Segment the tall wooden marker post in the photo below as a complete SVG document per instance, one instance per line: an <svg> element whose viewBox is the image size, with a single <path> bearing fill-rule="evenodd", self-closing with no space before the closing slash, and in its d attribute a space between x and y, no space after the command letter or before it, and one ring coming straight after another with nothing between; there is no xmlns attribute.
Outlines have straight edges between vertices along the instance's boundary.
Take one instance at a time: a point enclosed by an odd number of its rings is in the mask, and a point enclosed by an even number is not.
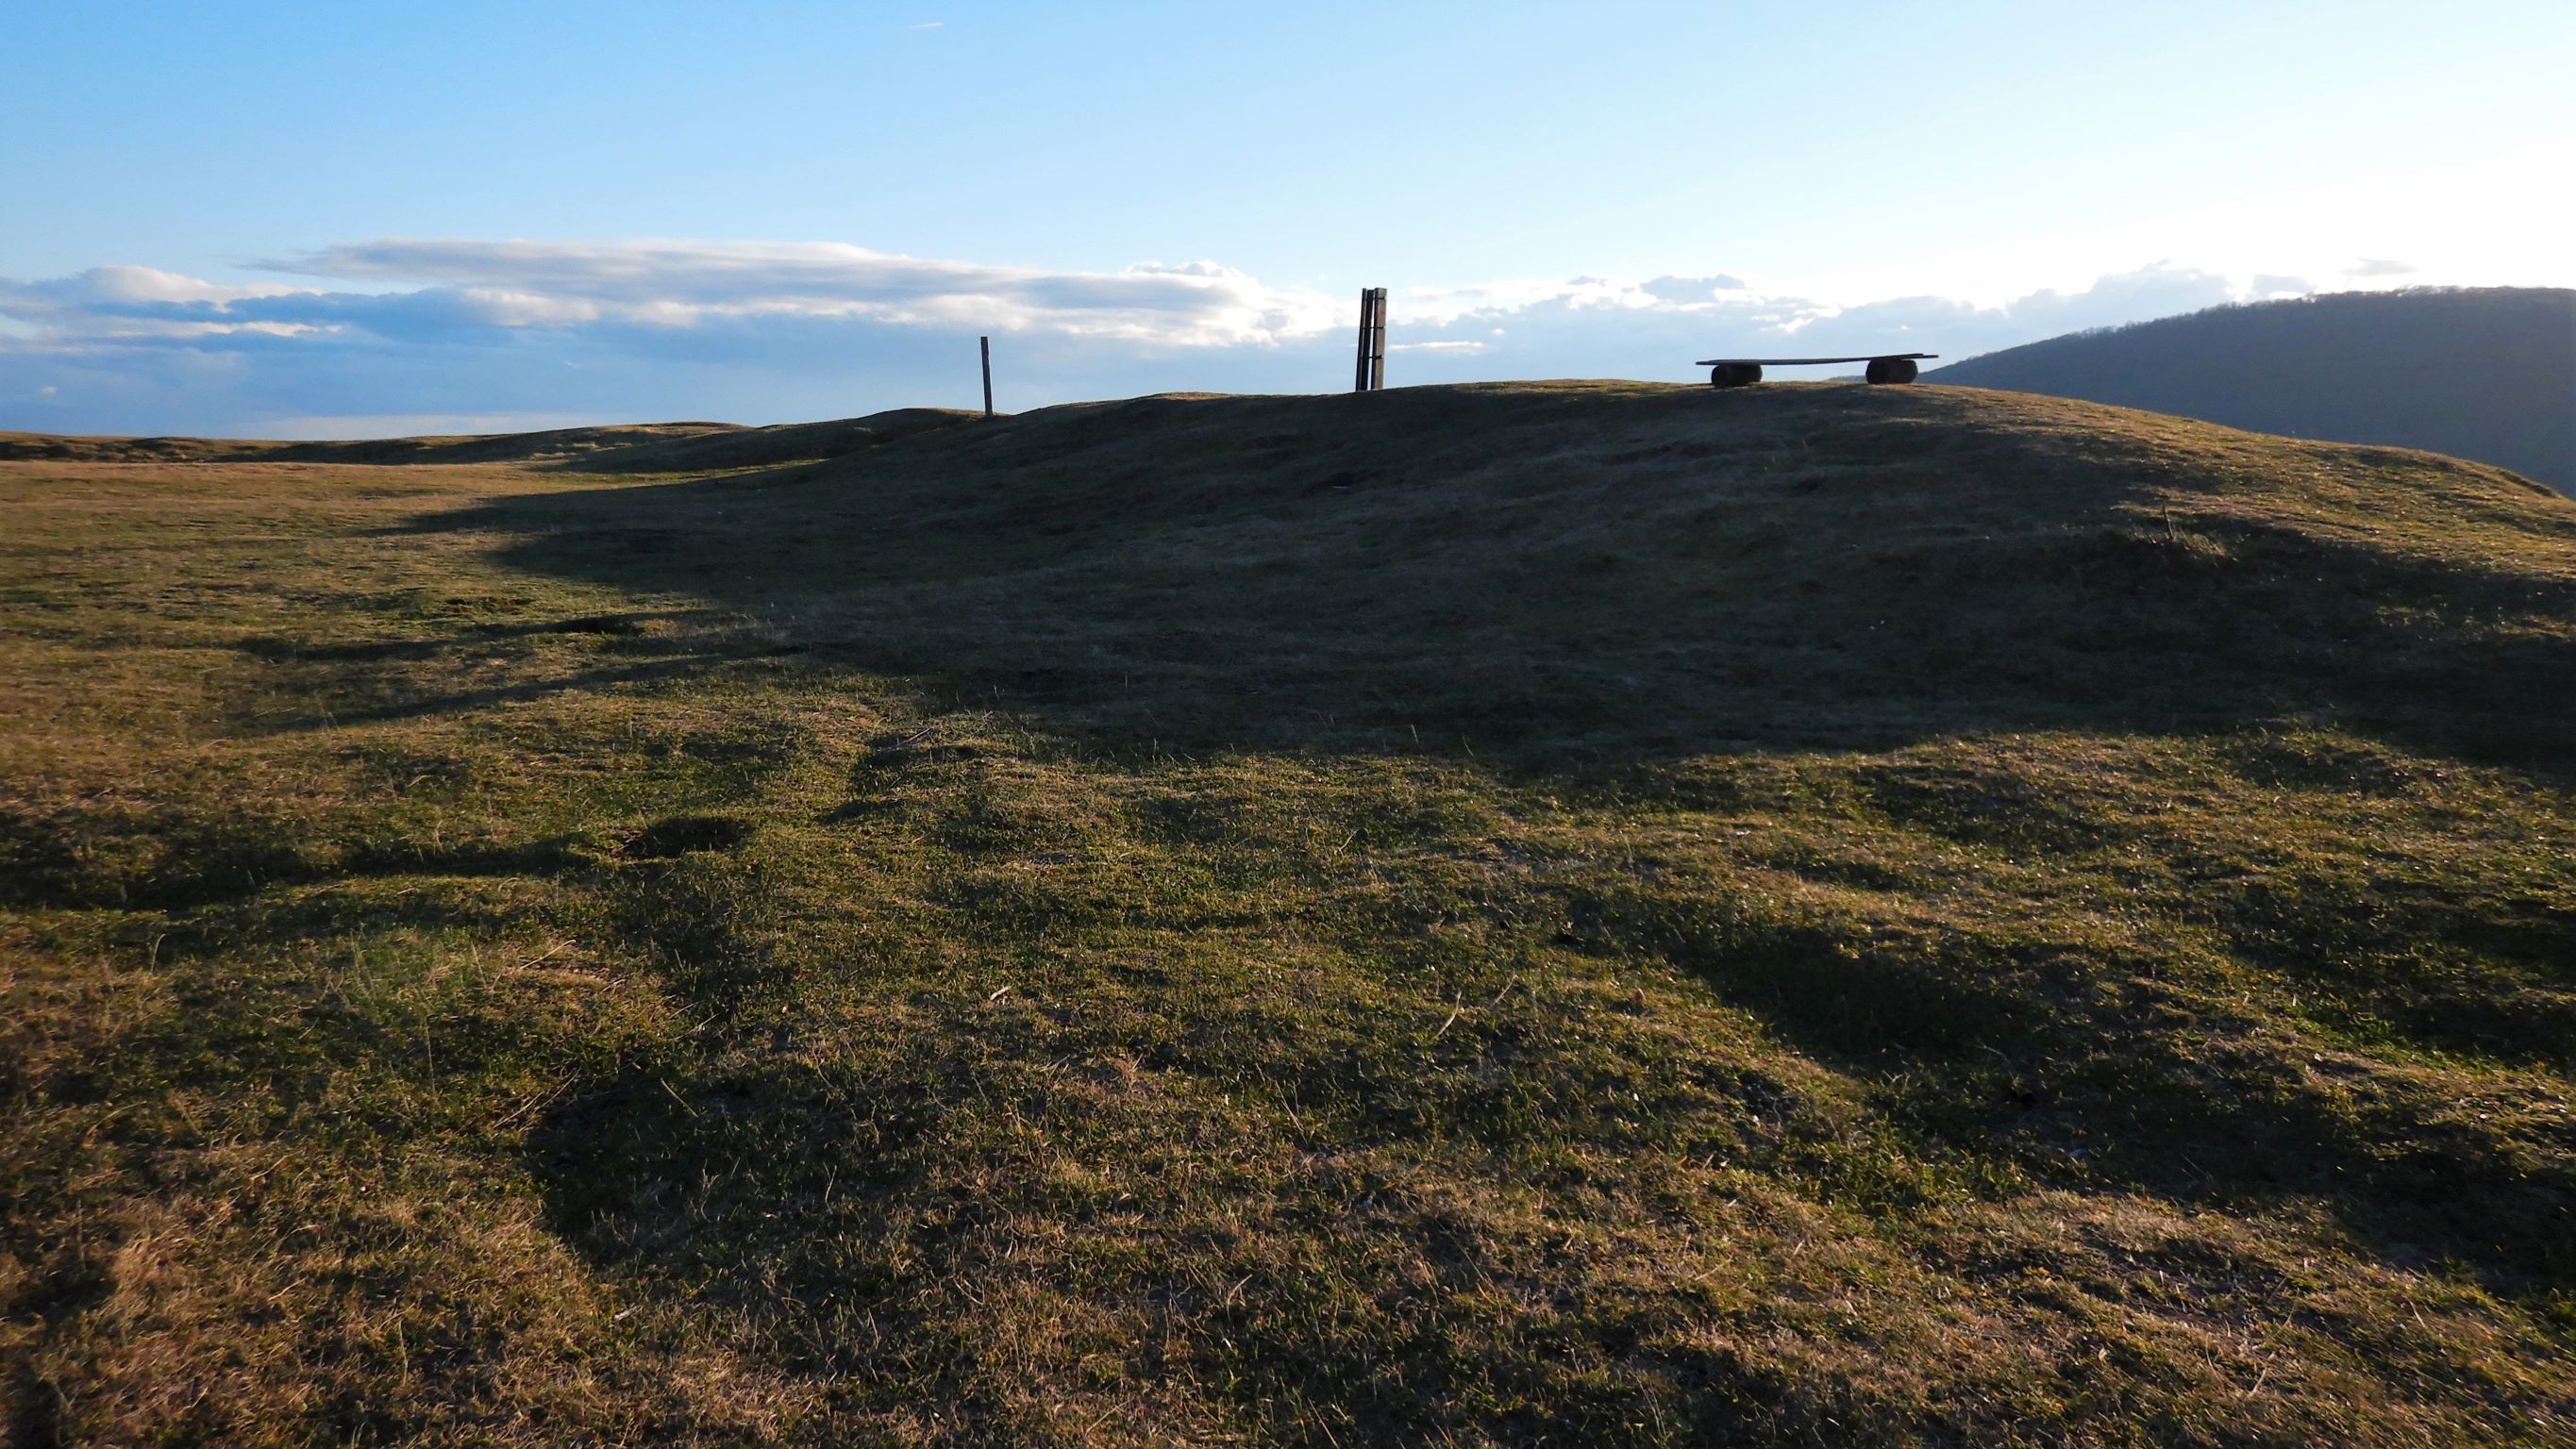
<svg viewBox="0 0 2576 1449"><path fill-rule="evenodd" d="M1384 389L1387 289L1375 288L1362 291L1354 391L1361 392Z"/></svg>
<svg viewBox="0 0 2576 1449"><path fill-rule="evenodd" d="M980 336L979 341L981 362L984 416L989 419L994 415L990 349L990 336Z"/></svg>

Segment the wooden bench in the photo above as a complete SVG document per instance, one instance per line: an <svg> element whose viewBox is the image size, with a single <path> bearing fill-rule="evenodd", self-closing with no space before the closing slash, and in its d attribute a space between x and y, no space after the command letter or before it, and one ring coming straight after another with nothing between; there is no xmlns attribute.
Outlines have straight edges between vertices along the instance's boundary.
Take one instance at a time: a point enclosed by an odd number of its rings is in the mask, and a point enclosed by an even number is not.
<svg viewBox="0 0 2576 1449"><path fill-rule="evenodd" d="M1722 388L1746 386L1761 382L1764 366L1791 366L1866 363L1866 381L1873 384L1898 384L1914 382L1918 375L1917 361L1936 359L1938 354L1910 353L1836 357L1745 359L1704 359L1693 365L1711 367L1711 385Z"/></svg>

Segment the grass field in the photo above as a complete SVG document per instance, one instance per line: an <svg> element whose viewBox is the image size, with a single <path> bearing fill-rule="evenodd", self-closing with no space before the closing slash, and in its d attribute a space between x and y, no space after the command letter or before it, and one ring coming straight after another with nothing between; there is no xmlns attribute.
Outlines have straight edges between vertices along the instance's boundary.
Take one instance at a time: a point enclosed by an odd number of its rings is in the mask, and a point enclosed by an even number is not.
<svg viewBox="0 0 2576 1449"><path fill-rule="evenodd" d="M2071 402L1943 388L1540 384L1305 398L1151 398L986 420L926 414L754 433L685 426L505 442L268 447L0 437L0 1404L8 1444L1921 1444L2566 1445L2576 1429L2576 504L2500 472L2422 454L2294 442Z"/></svg>

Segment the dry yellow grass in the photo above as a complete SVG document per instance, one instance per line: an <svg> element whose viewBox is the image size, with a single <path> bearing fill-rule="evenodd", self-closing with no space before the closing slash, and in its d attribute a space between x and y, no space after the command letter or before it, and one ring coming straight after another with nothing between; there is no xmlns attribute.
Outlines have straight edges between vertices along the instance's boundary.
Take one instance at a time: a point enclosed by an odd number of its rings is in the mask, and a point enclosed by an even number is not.
<svg viewBox="0 0 2576 1449"><path fill-rule="evenodd" d="M2576 1433L2574 1124L2576 507L2510 477L2426 455L2295 443L2078 404L1942 389L1552 384L1305 399L1143 399L935 429L815 430L710 461L712 433L517 463L0 461L1 1361L11 1443L2558 1443Z"/></svg>

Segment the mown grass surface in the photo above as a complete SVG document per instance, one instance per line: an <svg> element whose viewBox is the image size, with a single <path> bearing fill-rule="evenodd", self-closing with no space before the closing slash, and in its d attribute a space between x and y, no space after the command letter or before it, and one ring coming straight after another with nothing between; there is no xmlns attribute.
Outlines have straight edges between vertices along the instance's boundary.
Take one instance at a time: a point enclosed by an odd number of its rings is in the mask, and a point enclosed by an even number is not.
<svg viewBox="0 0 2576 1449"><path fill-rule="evenodd" d="M736 473L601 482L607 452L542 464L0 462L0 962L8 996L0 1334L11 1443L2563 1443L2576 1432L2576 508L2494 471L2040 399L1842 385L1724 392L1611 384L1420 389L1342 399L1143 399L924 431L761 441L721 460L699 434L639 442ZM762 449L882 445L769 467Z"/></svg>

